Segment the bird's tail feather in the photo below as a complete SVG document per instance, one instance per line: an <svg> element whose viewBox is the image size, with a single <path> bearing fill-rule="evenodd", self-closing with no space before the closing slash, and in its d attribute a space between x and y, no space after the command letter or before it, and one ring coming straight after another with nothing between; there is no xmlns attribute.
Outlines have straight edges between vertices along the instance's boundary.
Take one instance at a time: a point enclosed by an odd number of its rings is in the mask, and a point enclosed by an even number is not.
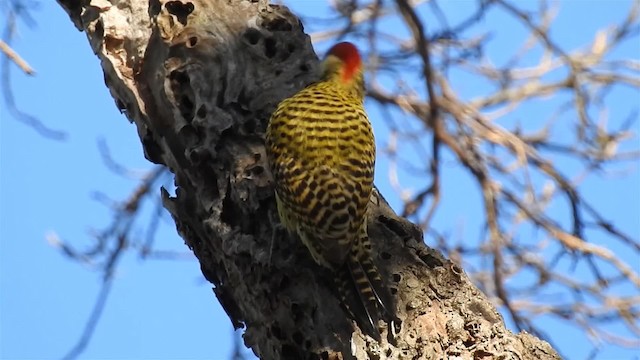
<svg viewBox="0 0 640 360"><path fill-rule="evenodd" d="M368 254L359 255L354 253L348 258L343 267L337 270L335 276L337 289L342 303L349 315L353 318L364 333L379 341L381 337L378 326L378 322L381 318L391 322L396 319L393 300L390 292L384 283L377 269Z"/></svg>
<svg viewBox="0 0 640 360"><path fill-rule="evenodd" d="M397 321L397 318L395 314L395 303L392 295L388 287L384 283L378 270L372 260L370 256L360 256L359 262L362 268L365 272L375 299L379 308L379 316L387 321Z"/></svg>
<svg viewBox="0 0 640 360"><path fill-rule="evenodd" d="M356 322L362 331L364 333L379 341L381 337L378 327L379 315L379 311L377 305L377 301L369 283L364 270L358 261L356 257L349 257L342 268L338 269L335 274L336 283L341 302L347 312Z"/></svg>

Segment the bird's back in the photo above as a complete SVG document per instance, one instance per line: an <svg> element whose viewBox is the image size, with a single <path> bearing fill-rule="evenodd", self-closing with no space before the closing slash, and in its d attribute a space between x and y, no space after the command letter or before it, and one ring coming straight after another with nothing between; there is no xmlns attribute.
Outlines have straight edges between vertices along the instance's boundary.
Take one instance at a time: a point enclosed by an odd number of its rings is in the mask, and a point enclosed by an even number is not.
<svg viewBox="0 0 640 360"><path fill-rule="evenodd" d="M285 226L300 235L316 260L322 263L342 261L364 221L367 204L372 190L375 155L375 145L372 129L360 101L340 86L331 82L320 82L311 85L281 103L273 114L268 128L266 141L276 187L280 216Z"/></svg>

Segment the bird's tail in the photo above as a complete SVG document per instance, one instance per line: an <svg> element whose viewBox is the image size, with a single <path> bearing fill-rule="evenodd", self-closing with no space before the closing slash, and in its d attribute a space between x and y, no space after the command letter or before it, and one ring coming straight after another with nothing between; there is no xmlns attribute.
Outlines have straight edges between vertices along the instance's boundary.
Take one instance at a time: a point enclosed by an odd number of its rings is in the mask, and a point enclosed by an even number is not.
<svg viewBox="0 0 640 360"><path fill-rule="evenodd" d="M388 322L397 320L393 298L389 290L385 285L375 265L367 252L362 251L360 254L353 252L342 267L335 272L336 286L342 303L349 315L353 318L364 333L379 341L381 337L378 325L379 320L383 319Z"/></svg>

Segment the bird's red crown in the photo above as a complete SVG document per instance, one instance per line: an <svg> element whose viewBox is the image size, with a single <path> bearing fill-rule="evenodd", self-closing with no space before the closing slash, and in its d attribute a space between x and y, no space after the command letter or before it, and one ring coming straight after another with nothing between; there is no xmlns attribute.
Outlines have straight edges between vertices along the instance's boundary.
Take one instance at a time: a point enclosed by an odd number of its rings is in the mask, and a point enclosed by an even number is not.
<svg viewBox="0 0 640 360"><path fill-rule="evenodd" d="M361 58L358 50L356 46L349 42L340 42L332 47L328 52L327 55L331 55L335 56L341 60L344 65L343 80L347 81L352 79L361 66Z"/></svg>

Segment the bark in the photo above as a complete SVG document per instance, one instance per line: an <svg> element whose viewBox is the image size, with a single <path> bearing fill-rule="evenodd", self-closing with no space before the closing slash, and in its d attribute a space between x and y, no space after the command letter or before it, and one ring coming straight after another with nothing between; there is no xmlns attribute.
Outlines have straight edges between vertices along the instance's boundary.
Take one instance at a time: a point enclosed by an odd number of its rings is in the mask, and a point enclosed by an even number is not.
<svg viewBox="0 0 640 360"><path fill-rule="evenodd" d="M214 285L213 291L236 328L245 326L244 342L262 359L336 359L354 356L359 359L431 359L448 358L479 359L559 359L549 344L525 333L514 334L506 329L502 317L459 267L424 245L420 230L394 213L377 191L371 199L370 235L378 255L377 264L396 294L402 324L394 338L387 332L381 344L362 336L341 309L330 286L330 278L314 262L297 239L284 236L271 236L277 223L271 178L266 162L263 137L269 115L278 102L317 78L318 60L298 18L285 7L247 0L118 1L96 0L58 0L77 28L85 33L104 70L105 80L117 105L136 126L148 160L167 166L175 175L176 195L161 190L164 205L176 221L177 230L200 262L203 275Z"/></svg>

